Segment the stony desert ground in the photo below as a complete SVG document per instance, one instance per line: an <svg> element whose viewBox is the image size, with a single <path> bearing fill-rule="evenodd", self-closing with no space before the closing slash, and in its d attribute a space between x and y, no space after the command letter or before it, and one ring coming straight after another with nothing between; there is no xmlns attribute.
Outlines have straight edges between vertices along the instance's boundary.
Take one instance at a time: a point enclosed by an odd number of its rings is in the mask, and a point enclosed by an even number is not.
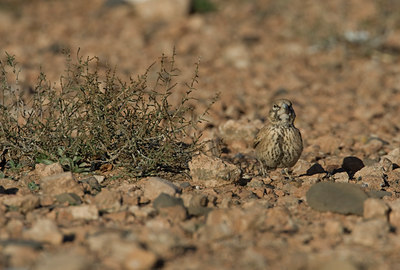
<svg viewBox="0 0 400 270"><path fill-rule="evenodd" d="M123 79L140 75L163 54L171 55L175 46L179 77L178 94L193 74L194 64L200 59L199 81L195 109L202 111L217 92L221 97L212 107L203 126L203 140L208 142L209 154L197 156L191 161L189 174L141 179L118 177L118 171L98 171L88 174L65 173L59 164L46 165L40 164L17 173L5 170L6 178L0 179L0 269L336 269L381 270L400 269L400 65L400 3L388 0L330 0L324 1L264 0L211 0L217 9L204 13L191 7L190 0L156 0L140 1L92 0L83 1L1 0L0 5L1 58L5 52L15 55L21 69L19 84L29 90L42 70L56 85L65 69L64 49L83 56L99 56L101 69L111 65ZM292 170L293 180L287 179L279 170L271 171L268 176L259 176L252 146L256 131L265 124L270 104L276 98L291 99L297 115L295 124L303 134L304 146L302 156ZM41 188L34 191L27 185L33 181Z"/></svg>

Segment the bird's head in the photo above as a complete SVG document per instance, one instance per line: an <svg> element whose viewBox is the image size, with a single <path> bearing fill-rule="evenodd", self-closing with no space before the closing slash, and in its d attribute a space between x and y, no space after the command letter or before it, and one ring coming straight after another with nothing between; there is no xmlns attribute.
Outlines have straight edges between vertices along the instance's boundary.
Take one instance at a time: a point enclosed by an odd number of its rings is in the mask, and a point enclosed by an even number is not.
<svg viewBox="0 0 400 270"><path fill-rule="evenodd" d="M296 115L293 109L291 101L290 101L286 99L281 99L274 101L269 112L269 117L268 117L271 124L279 124L288 125L293 124L293 123L295 119Z"/></svg>

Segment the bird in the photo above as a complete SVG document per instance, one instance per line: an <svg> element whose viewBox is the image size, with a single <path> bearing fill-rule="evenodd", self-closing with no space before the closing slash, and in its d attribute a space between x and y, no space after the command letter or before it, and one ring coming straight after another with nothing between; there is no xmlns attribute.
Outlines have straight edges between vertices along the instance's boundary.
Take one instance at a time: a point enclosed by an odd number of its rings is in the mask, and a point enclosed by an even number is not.
<svg viewBox="0 0 400 270"><path fill-rule="evenodd" d="M280 168L283 168L283 170L290 179L292 179L289 174L288 169L296 164L303 150L303 141L300 131L294 126L294 122L296 115L290 100L284 99L278 99L272 103L268 116L268 121L269 123L259 130L254 141L254 147L257 159L261 164L262 174L265 176L269 170Z"/></svg>

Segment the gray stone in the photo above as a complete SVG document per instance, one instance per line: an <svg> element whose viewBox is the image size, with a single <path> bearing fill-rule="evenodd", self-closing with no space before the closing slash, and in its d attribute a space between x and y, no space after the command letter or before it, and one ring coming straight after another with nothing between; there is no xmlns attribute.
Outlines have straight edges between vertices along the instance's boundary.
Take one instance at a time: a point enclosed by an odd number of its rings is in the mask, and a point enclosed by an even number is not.
<svg viewBox="0 0 400 270"><path fill-rule="evenodd" d="M162 193L154 200L153 205L155 209L158 209L166 207L170 207L178 205L184 206L183 201L181 198L175 198L168 194Z"/></svg>
<svg viewBox="0 0 400 270"><path fill-rule="evenodd" d="M69 205L80 205L82 202L81 198L78 195L74 193L63 193L56 196L57 203L58 202L62 204L66 203Z"/></svg>
<svg viewBox="0 0 400 270"><path fill-rule="evenodd" d="M81 180L85 192L94 195L98 194L101 190L101 186L100 186L99 182L95 176L90 176L92 177L86 178Z"/></svg>
<svg viewBox="0 0 400 270"><path fill-rule="evenodd" d="M308 190L306 194L307 202L311 208L320 211L329 211L338 213L343 214L350 214L363 215L363 206L364 202L368 197L366 193L360 189L357 185L348 183L341 183L323 182L315 184Z"/></svg>
<svg viewBox="0 0 400 270"><path fill-rule="evenodd" d="M368 196L372 198L376 198L381 199L386 196L390 197L391 195L392 197L392 193L384 190L369 190L371 191L367 191Z"/></svg>
<svg viewBox="0 0 400 270"><path fill-rule="evenodd" d="M202 194L196 194L190 198L187 209L188 209L189 216L190 215L195 216L199 216L208 214L213 209L206 207L208 203L208 197Z"/></svg>

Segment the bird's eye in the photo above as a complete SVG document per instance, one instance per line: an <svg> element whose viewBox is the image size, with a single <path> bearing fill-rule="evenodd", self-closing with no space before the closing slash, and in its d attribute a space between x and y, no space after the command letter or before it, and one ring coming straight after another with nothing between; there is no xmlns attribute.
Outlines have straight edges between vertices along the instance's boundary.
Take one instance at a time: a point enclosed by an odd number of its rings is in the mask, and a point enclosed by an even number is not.
<svg viewBox="0 0 400 270"><path fill-rule="evenodd" d="M278 110L279 108L280 107L276 104L273 104L273 110Z"/></svg>

